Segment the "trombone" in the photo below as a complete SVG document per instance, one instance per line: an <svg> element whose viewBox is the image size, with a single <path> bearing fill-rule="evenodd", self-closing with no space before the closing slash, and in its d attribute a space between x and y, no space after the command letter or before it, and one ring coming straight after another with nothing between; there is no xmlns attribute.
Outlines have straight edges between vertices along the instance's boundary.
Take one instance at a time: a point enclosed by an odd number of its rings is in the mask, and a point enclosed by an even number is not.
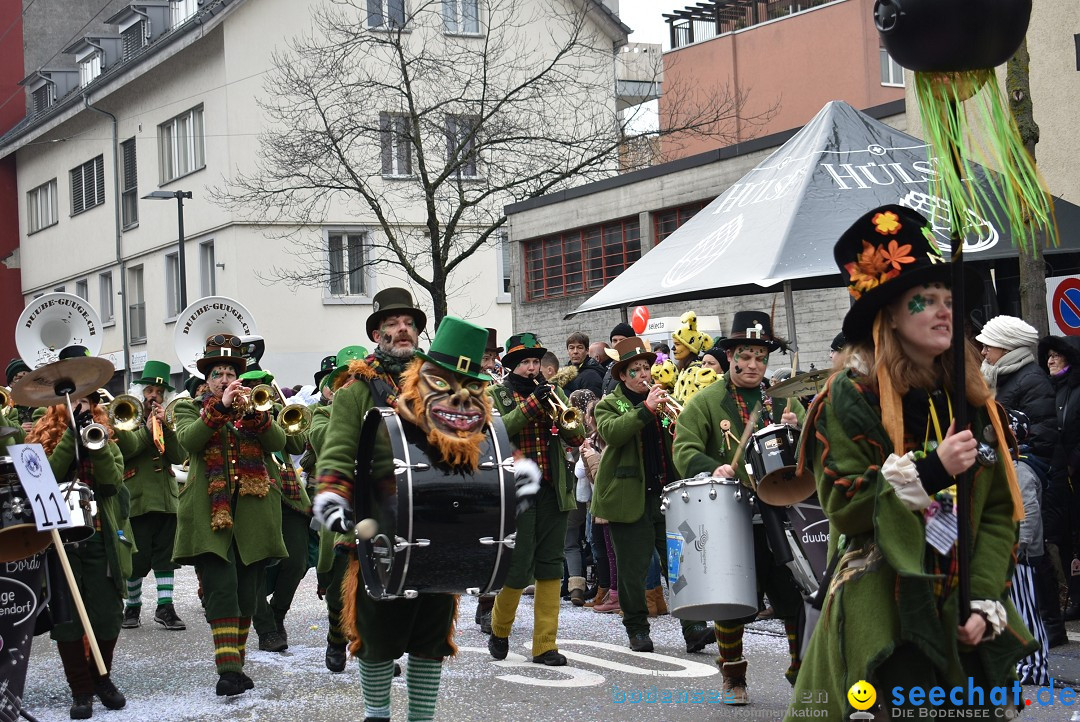
<svg viewBox="0 0 1080 722"><path fill-rule="evenodd" d="M665 391L663 396L659 402L657 408L658 413L668 420L668 430L673 436L675 433L675 425L679 416L683 410L683 406L672 397L669 393ZM643 380L647 388L651 389L656 385L647 378Z"/></svg>
<svg viewBox="0 0 1080 722"><path fill-rule="evenodd" d="M567 405L558 395L554 385L547 399L551 407L549 412L553 421L560 430L573 432L580 428L583 422L582 412L575 407ZM534 378L534 383L539 387L540 381Z"/></svg>

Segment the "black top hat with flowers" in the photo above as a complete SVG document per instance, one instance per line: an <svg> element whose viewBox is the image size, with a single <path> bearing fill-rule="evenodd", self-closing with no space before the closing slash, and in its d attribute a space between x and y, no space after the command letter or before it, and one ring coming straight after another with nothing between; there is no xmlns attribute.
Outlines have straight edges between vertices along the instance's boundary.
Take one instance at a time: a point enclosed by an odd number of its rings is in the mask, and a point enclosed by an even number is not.
<svg viewBox="0 0 1080 722"><path fill-rule="evenodd" d="M247 362L243 355L243 343L240 337L230 334L218 334L207 338L203 358L196 360L196 367L205 377L213 367L221 365L231 365L235 370L238 376L247 370Z"/></svg>
<svg viewBox="0 0 1080 722"><path fill-rule="evenodd" d="M366 330L369 338L374 338L374 334L383 320L390 315L405 314L413 317L418 335L426 326L426 315L415 306L411 294L407 289L396 287L391 287L382 290L375 294L372 305L372 312L366 322Z"/></svg>
<svg viewBox="0 0 1080 722"><path fill-rule="evenodd" d="M786 346L786 342L774 336L771 318L769 314L758 311L737 311L733 317L730 334L718 341L719 347L725 351L732 350L741 345L753 344L765 346L770 351L775 351Z"/></svg>
<svg viewBox="0 0 1080 722"><path fill-rule="evenodd" d="M531 358L541 359L548 352L538 337L532 333L523 333L510 336L505 343L505 352L501 360L503 367L512 371L521 361Z"/></svg>
<svg viewBox="0 0 1080 722"><path fill-rule="evenodd" d="M855 300L844 320L842 330L847 343L859 342L871 337L874 320L879 310L916 285L937 282L948 283L951 268L933 239L933 233L926 218L911 209L896 205L885 205L865 213L844 232L834 247L834 258L843 275L849 292Z"/></svg>

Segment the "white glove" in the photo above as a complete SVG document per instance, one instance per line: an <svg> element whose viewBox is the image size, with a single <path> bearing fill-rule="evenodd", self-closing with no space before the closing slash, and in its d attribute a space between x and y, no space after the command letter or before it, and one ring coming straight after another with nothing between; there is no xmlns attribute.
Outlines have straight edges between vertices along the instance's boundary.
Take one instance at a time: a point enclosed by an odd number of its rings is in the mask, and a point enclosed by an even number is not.
<svg viewBox="0 0 1080 722"><path fill-rule="evenodd" d="M515 461L514 466L517 507L516 511L517 515L524 513L533 505L536 495L540 489L542 476L539 467L533 460L526 458L520 458Z"/></svg>
<svg viewBox="0 0 1080 722"><path fill-rule="evenodd" d="M326 528L333 532L340 533L351 533L353 526L351 504L344 498L333 492L325 491L317 494L313 502L312 510L314 518Z"/></svg>

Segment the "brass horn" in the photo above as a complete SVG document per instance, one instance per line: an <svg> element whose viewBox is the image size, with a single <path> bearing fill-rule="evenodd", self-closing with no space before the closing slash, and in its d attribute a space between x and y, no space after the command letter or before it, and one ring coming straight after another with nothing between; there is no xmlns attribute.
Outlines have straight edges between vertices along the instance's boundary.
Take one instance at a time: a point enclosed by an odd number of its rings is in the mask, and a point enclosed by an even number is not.
<svg viewBox="0 0 1080 722"><path fill-rule="evenodd" d="M143 403L133 395L123 394L114 397L105 389L99 389L99 393L109 401L106 411L110 422L114 429L125 431L132 431L138 428L143 422Z"/></svg>
<svg viewBox="0 0 1080 722"><path fill-rule="evenodd" d="M169 401L169 403L165 406L164 417L164 425L171 430L175 430L175 415L176 405L181 401L186 399L188 397L178 396Z"/></svg>
<svg viewBox="0 0 1080 722"><path fill-rule="evenodd" d="M85 448L92 451L96 451L105 447L109 438L109 433L106 427L98 423L93 423L83 427L80 431L80 437Z"/></svg>
<svg viewBox="0 0 1080 722"><path fill-rule="evenodd" d="M287 436L294 436L305 432L310 427L312 419L312 412L305 405L293 402L283 406L276 419L277 423L282 426ZM285 397L276 381L274 381L273 386L281 402L285 405Z"/></svg>
<svg viewBox="0 0 1080 722"><path fill-rule="evenodd" d="M11 396L10 388L6 387L0 386L0 407L5 408L9 408L15 406Z"/></svg>
<svg viewBox="0 0 1080 722"><path fill-rule="evenodd" d="M574 431L582 426L583 418L581 411L575 407L568 406L557 394L556 387L553 386L552 390L547 399L551 407L550 414L557 427L561 430L566 431ZM534 378L534 383L538 386L540 385L538 380Z"/></svg>
<svg viewBox="0 0 1080 722"><path fill-rule="evenodd" d="M273 408L275 395L274 388L266 384L260 384L249 390L245 387L241 388L233 400L233 408L236 415L243 416L255 412L267 412Z"/></svg>

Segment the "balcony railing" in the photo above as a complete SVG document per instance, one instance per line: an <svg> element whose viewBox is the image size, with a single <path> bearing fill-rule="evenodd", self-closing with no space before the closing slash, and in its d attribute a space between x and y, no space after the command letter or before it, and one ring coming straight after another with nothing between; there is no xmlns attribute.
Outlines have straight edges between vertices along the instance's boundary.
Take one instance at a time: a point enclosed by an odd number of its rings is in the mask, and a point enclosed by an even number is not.
<svg viewBox="0 0 1080 722"><path fill-rule="evenodd" d="M674 49L781 18L836 1L836 0L708 0L663 16L669 27L670 47Z"/></svg>

